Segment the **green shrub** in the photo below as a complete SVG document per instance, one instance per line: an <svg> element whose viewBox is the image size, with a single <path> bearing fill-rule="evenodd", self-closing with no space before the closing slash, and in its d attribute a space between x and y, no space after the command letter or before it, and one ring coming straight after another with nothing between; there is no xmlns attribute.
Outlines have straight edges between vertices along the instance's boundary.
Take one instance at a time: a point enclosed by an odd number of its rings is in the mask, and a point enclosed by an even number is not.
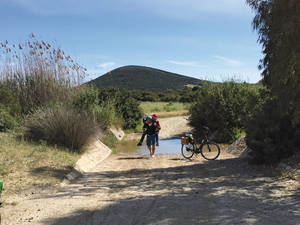
<svg viewBox="0 0 300 225"><path fill-rule="evenodd" d="M109 102L107 104L103 104L94 108L92 112L93 115L96 120L101 126L102 128L106 129L113 125L117 127L121 127L123 122L122 123L122 119L117 113L115 107L115 105Z"/></svg>
<svg viewBox="0 0 300 225"><path fill-rule="evenodd" d="M18 97L4 82L3 84L0 80L0 104L4 105L6 109L9 113L11 116L18 117L21 113L21 108Z"/></svg>
<svg viewBox="0 0 300 225"><path fill-rule="evenodd" d="M19 103L17 95L4 83L0 82L0 131L7 131L7 130L15 128L18 124L18 120L20 116L21 112L21 107Z"/></svg>
<svg viewBox="0 0 300 225"><path fill-rule="evenodd" d="M264 93L264 102L260 104L255 108L255 112L251 118L248 122L246 128L247 135L246 140L247 144L252 150L251 155L253 158L253 162L258 163L269 163L267 164L277 163L284 158L291 156L295 152L299 150L300 140L300 123L295 124L291 119L291 115L287 114L283 114L281 109L279 108L278 99L268 94Z"/></svg>
<svg viewBox="0 0 300 225"><path fill-rule="evenodd" d="M17 122L15 118L10 114L9 109L4 106L5 105L0 104L0 130L1 132L6 131L12 129L17 126Z"/></svg>
<svg viewBox="0 0 300 225"><path fill-rule="evenodd" d="M99 131L97 125L91 117L87 112L81 111L71 106L67 105L56 105L39 108L35 113L33 113L27 121L25 125L26 129L25 136L34 140L44 140L51 144L57 144L68 148L72 150L80 152L83 146L88 142L90 138Z"/></svg>
<svg viewBox="0 0 300 225"><path fill-rule="evenodd" d="M138 124L139 124L142 117L143 116L141 108L139 106L139 102L131 96L130 92L122 92L119 90L115 88L106 88L104 89L100 89L99 93L100 105L106 105L113 104L115 107L115 111L117 116L116 121L120 123L120 118L122 118L123 123L123 128L126 129L135 129Z"/></svg>
<svg viewBox="0 0 300 225"><path fill-rule="evenodd" d="M258 92L256 89L245 83L226 82L221 84L209 84L204 86L198 90L198 94L195 102L190 109L190 124L194 129L195 134L199 137L203 135L202 130L202 126L208 126L215 135L216 140L220 142L233 142L237 137L239 132L245 128L245 124L248 118L252 115L254 106L258 101Z"/></svg>
<svg viewBox="0 0 300 225"><path fill-rule="evenodd" d="M125 95L124 95L118 99L117 107L118 111L121 115L123 119L124 123L123 124L123 128L128 129L135 129L139 124L142 117L143 116L142 111L139 106L139 102L132 98Z"/></svg>
<svg viewBox="0 0 300 225"><path fill-rule="evenodd" d="M109 127L113 125L117 126L121 126L122 125L122 121L121 117L117 114L114 101L116 99L110 100L111 99L106 99L102 102L99 100L102 99L98 96L100 95L99 91L96 87L92 86L86 86L81 89L75 98L74 103L73 103L78 109L89 112L93 117L93 118L96 122L100 124L103 129L107 129Z"/></svg>
<svg viewBox="0 0 300 225"><path fill-rule="evenodd" d="M80 90L78 90L77 94L73 102L74 105L81 110L90 111L92 111L94 107L99 105L99 93L98 89L93 86L82 86Z"/></svg>

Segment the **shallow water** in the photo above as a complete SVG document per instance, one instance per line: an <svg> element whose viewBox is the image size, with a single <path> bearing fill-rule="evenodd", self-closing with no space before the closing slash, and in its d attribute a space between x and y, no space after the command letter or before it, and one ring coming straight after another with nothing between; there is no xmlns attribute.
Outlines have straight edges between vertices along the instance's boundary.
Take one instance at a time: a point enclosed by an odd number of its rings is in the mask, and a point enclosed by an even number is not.
<svg viewBox="0 0 300 225"><path fill-rule="evenodd" d="M160 140L159 142L160 146L156 146L155 154L165 154L180 155L181 153L181 140L179 139L166 139L164 140ZM139 155L149 155L149 151L147 148L146 144L146 140L145 139L142 146L137 146L138 141L137 140L135 141L124 141L119 144L117 148L120 152L125 153L129 153Z"/></svg>
<svg viewBox="0 0 300 225"><path fill-rule="evenodd" d="M155 154L168 154L177 155L181 154L181 140L179 139L166 139L164 140L160 140L159 142L159 146L156 146ZM149 151L144 141L143 146L136 147L138 148L133 152L132 152L133 154L144 155L149 155Z"/></svg>

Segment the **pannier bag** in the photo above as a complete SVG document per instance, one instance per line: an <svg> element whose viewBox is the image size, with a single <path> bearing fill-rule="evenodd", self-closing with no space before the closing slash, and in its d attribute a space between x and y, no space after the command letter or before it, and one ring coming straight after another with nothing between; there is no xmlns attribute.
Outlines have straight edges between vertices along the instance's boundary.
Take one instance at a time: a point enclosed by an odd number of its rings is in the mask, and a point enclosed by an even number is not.
<svg viewBox="0 0 300 225"><path fill-rule="evenodd" d="M186 145L189 144L189 137L181 137L181 143L182 145Z"/></svg>

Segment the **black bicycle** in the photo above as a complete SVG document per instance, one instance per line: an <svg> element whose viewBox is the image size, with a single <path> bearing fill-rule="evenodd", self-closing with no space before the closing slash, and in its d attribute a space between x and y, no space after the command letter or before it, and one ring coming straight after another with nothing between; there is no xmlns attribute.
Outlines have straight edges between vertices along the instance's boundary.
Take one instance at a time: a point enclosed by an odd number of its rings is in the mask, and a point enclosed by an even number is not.
<svg viewBox="0 0 300 225"><path fill-rule="evenodd" d="M200 144L197 144L194 139L192 135L193 134L186 134L186 136L181 138L181 142L182 146L181 150L183 157L189 159L195 154L201 154L204 159L209 160L213 160L217 159L220 154L220 148L218 144L214 142L209 140L208 136L209 132L209 128L204 126L203 128L204 132L204 137Z"/></svg>

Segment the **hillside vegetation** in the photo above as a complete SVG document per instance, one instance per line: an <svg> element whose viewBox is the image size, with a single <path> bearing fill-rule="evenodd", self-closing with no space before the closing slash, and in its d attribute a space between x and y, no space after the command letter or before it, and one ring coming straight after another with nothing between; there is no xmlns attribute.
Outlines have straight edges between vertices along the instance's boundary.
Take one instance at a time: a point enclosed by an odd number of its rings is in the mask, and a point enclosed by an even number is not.
<svg viewBox="0 0 300 225"><path fill-rule="evenodd" d="M202 80L165 71L143 66L126 66L118 68L99 77L89 82L91 84L93 84L100 88L113 87L124 89L134 90L153 91L155 92L160 91L164 91L170 89L182 89L188 85L201 85L206 82Z"/></svg>

